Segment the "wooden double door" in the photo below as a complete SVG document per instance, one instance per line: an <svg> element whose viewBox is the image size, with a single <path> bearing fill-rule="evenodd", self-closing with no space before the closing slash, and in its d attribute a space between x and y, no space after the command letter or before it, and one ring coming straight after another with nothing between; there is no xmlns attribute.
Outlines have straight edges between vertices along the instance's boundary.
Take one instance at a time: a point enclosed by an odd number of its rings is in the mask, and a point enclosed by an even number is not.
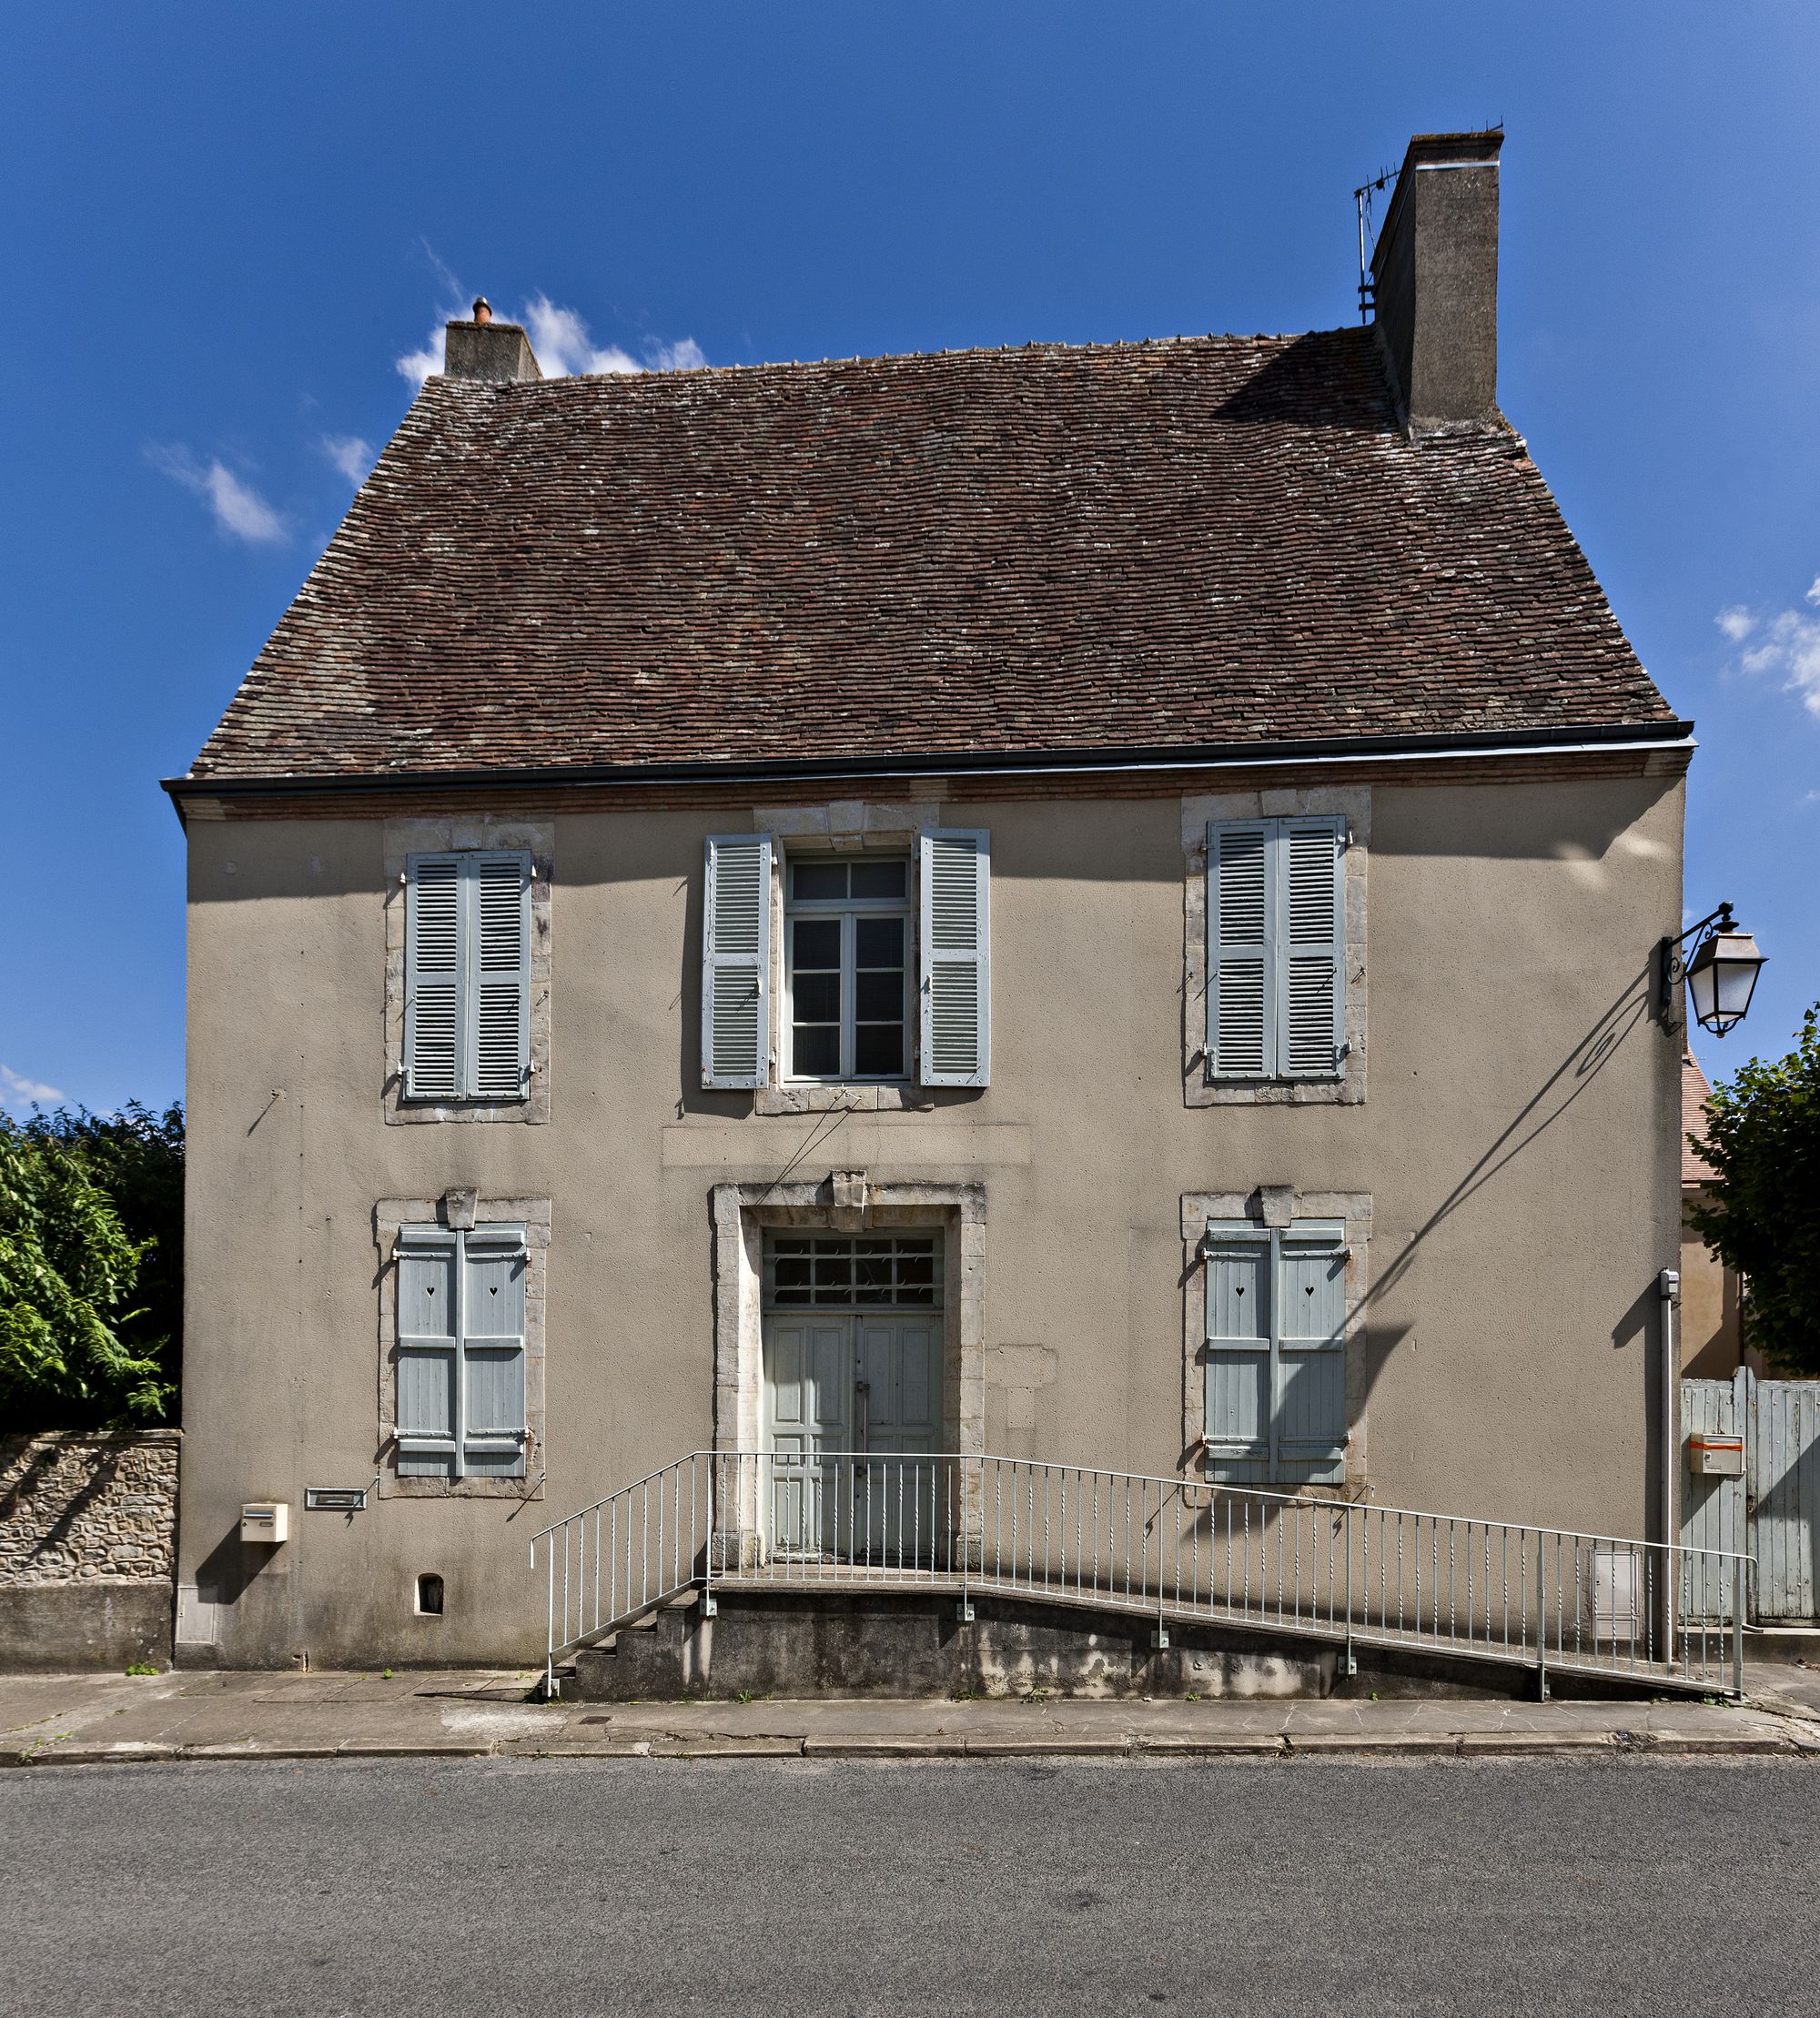
<svg viewBox="0 0 1820 2018"><path fill-rule="evenodd" d="M769 1545L774 1556L903 1562L933 1560L946 1490L935 1456L942 1447L944 1319L933 1296L922 1304L875 1303L867 1307L770 1307L763 1316L764 1428L762 1496L769 1509ZM817 1249L836 1245L825 1237L815 1240Z"/></svg>

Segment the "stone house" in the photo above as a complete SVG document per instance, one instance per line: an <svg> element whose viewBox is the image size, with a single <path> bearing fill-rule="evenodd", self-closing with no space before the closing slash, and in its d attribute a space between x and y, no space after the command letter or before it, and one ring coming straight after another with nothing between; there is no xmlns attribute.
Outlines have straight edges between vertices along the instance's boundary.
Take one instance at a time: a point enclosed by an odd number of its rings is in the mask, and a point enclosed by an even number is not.
<svg viewBox="0 0 1820 2018"><path fill-rule="evenodd" d="M1639 663L1496 392L1498 134L1412 142L1376 251L1373 324L1287 337L1206 337L544 380L521 329L483 318L450 324L447 351L173 797L187 834L190 1177L178 1642L185 1658L245 1665L521 1660L543 1653L545 1597L525 1563L535 1529L689 1451L1001 1453L1304 1495L1494 1515L1626 1536L1663 1531L1660 1275L1679 1249L1680 1048L1653 1019L1649 949L1681 921L1683 792L1693 742ZM287 1508L281 1545L242 1540L248 1501Z"/></svg>

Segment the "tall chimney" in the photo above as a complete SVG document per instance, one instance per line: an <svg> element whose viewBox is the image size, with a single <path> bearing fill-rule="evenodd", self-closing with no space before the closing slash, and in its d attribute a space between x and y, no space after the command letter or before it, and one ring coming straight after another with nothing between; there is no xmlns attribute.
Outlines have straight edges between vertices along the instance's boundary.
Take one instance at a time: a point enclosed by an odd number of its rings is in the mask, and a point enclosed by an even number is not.
<svg viewBox="0 0 1820 2018"><path fill-rule="evenodd" d="M1416 136L1411 138L1371 260L1375 324L1401 412L1412 434L1496 422L1498 163L1503 133L1493 131Z"/></svg>
<svg viewBox="0 0 1820 2018"><path fill-rule="evenodd" d="M482 298L476 300L471 319L450 321L445 328L445 376L497 383L539 381L543 377L522 326L493 320L490 304Z"/></svg>

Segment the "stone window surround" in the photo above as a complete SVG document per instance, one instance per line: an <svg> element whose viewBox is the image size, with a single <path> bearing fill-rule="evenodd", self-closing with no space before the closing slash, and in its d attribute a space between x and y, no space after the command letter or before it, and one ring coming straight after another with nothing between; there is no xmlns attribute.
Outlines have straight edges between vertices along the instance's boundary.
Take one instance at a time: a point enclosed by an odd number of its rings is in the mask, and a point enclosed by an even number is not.
<svg viewBox="0 0 1820 2018"><path fill-rule="evenodd" d="M764 1232L771 1228L800 1228L844 1233L939 1227L944 1233L944 1448L966 1456L983 1453L985 1426L984 1301L986 1189L983 1184L890 1183L874 1186L864 1172L834 1171L818 1182L785 1184L725 1182L712 1187L714 1284L714 1356L713 1438L716 1450L759 1450L763 1437L762 1286Z"/></svg>
<svg viewBox="0 0 1820 2018"><path fill-rule="evenodd" d="M844 854L869 849L911 856L911 904L905 956L913 977L918 971L918 903L915 893L915 846L920 830L941 825L938 795L913 802L844 801L820 804L753 808L753 831L773 836L769 993L773 1027L768 1034L772 1062L768 1084L754 1094L754 1111L761 1115L779 1115L840 1111L890 1112L926 1110L934 1105L931 1091L917 1083L919 1024L915 994L909 1020L910 1076L900 1084L791 1084L783 1078L785 945L784 881L790 852Z"/></svg>
<svg viewBox="0 0 1820 2018"><path fill-rule="evenodd" d="M1186 864L1184 889L1183 1085L1186 1106L1362 1104L1366 1096L1367 1020L1366 902L1370 837L1371 788L1361 785L1233 792L1182 798L1182 842ZM1209 1081L1207 1075L1208 902L1207 829L1211 822L1298 816L1330 816L1346 820L1350 839L1343 858L1346 968L1342 1026L1348 1048L1340 1078L1328 1080Z"/></svg>
<svg viewBox="0 0 1820 2018"><path fill-rule="evenodd" d="M380 1451L379 1498L543 1499L545 1405L545 1286L552 1209L550 1198L483 1196L474 1188L455 1187L435 1199L381 1199L374 1206L374 1233L379 1255L378 1419ZM396 1469L397 1239L403 1226L435 1225L470 1230L478 1225L523 1225L526 1236L525 1318L525 1469L523 1477L399 1478Z"/></svg>
<svg viewBox="0 0 1820 2018"><path fill-rule="evenodd" d="M491 1122L541 1125L550 1120L551 881L555 822L481 815L385 821L382 843L385 886L385 1043L382 1109L387 1125ZM531 856L529 1034L530 1080L524 1099L506 1102L406 1100L403 1090L406 974L406 876L410 856L418 853L509 849Z"/></svg>
<svg viewBox="0 0 1820 2018"><path fill-rule="evenodd" d="M1360 1311L1370 1285L1369 1254L1372 1220L1372 1196L1361 1193L1299 1192L1289 1185L1267 1184L1246 1193L1195 1193L1181 1196L1181 1230L1184 1250L1184 1317L1182 1447L1189 1468L1201 1467L1205 1428L1206 1266L1199 1251L1208 1220L1249 1220L1261 1226L1288 1228L1297 1220L1343 1221L1348 1251L1344 1279L1346 1307L1345 1389L1347 1429L1343 1487L1310 1485L1294 1488L1301 1495L1355 1494L1368 1485L1365 1367Z"/></svg>

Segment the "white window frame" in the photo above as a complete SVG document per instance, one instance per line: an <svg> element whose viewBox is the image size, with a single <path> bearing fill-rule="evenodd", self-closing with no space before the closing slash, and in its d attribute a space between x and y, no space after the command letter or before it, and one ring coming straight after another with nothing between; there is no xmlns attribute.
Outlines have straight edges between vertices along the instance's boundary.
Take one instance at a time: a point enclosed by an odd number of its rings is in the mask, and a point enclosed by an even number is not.
<svg viewBox="0 0 1820 2018"><path fill-rule="evenodd" d="M835 853L807 850L782 852L784 941L779 1040L779 1084L784 1086L904 1086L914 1083L916 1075L915 975L917 969L917 900L914 855L877 850ZM904 1070L889 1075L863 1075L854 1069L857 997L855 956L856 922L863 917L896 917L904 921L902 1014ZM841 925L841 982L840 1068L831 1074L801 1073L795 1069L794 959L795 929L799 922L838 919ZM798 899L794 893L796 869L824 863L864 865L888 861L903 868L905 895L900 902L854 897Z"/></svg>

